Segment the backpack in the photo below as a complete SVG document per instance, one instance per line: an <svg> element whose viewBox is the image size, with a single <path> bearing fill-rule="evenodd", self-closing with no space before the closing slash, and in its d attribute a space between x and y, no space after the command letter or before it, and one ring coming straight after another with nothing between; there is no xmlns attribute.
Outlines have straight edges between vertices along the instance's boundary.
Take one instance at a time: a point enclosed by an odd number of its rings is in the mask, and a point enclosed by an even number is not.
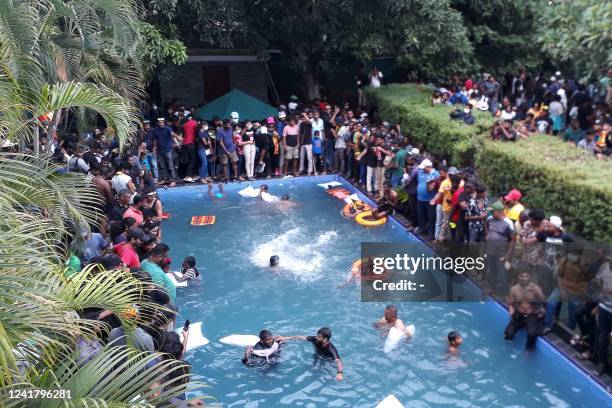
<svg viewBox="0 0 612 408"><path fill-rule="evenodd" d="M68 161L68 171L71 172L84 173L78 164L79 157L77 156L72 156Z"/></svg>

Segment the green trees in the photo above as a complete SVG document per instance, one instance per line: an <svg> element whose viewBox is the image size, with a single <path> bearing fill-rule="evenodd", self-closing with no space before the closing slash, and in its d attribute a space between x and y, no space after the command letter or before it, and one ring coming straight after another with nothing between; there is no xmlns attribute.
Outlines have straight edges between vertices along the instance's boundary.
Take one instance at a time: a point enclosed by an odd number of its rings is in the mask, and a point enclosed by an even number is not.
<svg viewBox="0 0 612 408"><path fill-rule="evenodd" d="M81 233L100 221L95 205L101 200L98 192L82 174L59 174L59 167L37 152L39 134L44 128L38 117L53 111L57 114L92 112L101 115L115 130L121 145L129 140L137 118L134 107L143 96L144 77L140 60L141 34L137 29L140 19L136 3L130 0L5 0L0 3L0 142L13 141L23 146L32 145L35 154L0 152L0 321L0 406L148 406L161 404L199 384L184 385L184 367L126 348L106 346L88 363L79 362L78 344L92 340L101 328L95 321L81 318L74 312L88 308L108 310L121 318L129 331L137 322L124 313L137 303L150 312L141 314L140 318L149 320L157 308L143 300L143 286L128 273L87 269L69 279L63 275L67 252L81 240ZM71 398L55 399L9 399L8 389L62 389L71 391ZM174 380L167 379L172 372L177 374ZM160 59L149 58L151 65Z"/></svg>
<svg viewBox="0 0 612 408"><path fill-rule="evenodd" d="M608 1L588 0L573 0L569 1L555 0L544 6L539 20L538 41L542 44L543 50L556 60L573 65L577 74L584 77L600 75L604 70L612 66L612 3Z"/></svg>

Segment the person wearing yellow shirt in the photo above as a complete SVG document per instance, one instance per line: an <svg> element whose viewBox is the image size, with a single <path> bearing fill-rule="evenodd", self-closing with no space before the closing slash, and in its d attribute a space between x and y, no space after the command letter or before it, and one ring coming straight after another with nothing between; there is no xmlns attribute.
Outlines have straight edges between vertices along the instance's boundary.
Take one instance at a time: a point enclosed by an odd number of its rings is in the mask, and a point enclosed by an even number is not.
<svg viewBox="0 0 612 408"><path fill-rule="evenodd" d="M521 199L522 195L520 191L516 189L512 189L504 198L506 206L503 214L514 222L519 221L520 215L525 209L523 205L518 201Z"/></svg>
<svg viewBox="0 0 612 408"><path fill-rule="evenodd" d="M453 180L457 181L459 177L459 173L458 169L454 167L450 167L447 171L447 177L443 179L443 172L441 168L440 173L442 180L437 195L432 201L436 202L441 198L442 219L440 225L440 231L438 241L450 240L450 232L449 223L451 215L453 211L452 197L453 193ZM463 179L458 182L459 187L463 186Z"/></svg>

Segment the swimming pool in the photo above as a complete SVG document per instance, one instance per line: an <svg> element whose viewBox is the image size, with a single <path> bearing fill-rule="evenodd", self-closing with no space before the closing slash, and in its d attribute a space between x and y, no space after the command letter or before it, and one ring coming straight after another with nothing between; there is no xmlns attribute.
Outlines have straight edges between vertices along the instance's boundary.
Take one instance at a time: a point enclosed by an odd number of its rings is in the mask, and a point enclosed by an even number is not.
<svg viewBox="0 0 612 408"><path fill-rule="evenodd" d="M207 391L225 407L373 407L387 395L393 394L407 407L451 406L456 407L597 407L610 405L610 396L544 341L539 341L535 353L524 352L524 331L511 343L502 339L508 313L495 303L397 303L401 319L416 326L415 338L386 355L383 351L383 338L371 324L381 317L385 304L361 302L359 286L336 287L346 278L352 262L360 256L360 242L417 242L394 221L378 229L366 229L340 216L342 203L326 194L316 184L334 179L330 176L266 181L273 195L289 194L296 204L291 210L254 199L240 197L236 192L247 184L226 185L226 198L210 199L204 186L189 186L160 191L160 196L171 219L163 224L164 241L170 246L174 267L178 268L184 256L195 255L204 280L187 288L178 288L177 302L182 315L193 322L202 321L204 335L212 342L186 355L198 377L212 387ZM241 362L243 349L222 344L217 340L232 334L256 334L264 327L279 335L313 334L321 326L329 326L333 332L332 339L344 363L344 381L336 382L334 363L314 364L312 345L306 342L290 342L283 348L281 364L265 368L247 368ZM460 355L452 358L447 357L444 336L451 330L459 330L465 339ZM213 226L193 227L188 224L193 215L215 215L218 221ZM271 254L280 255L283 268L273 272L267 265Z"/></svg>

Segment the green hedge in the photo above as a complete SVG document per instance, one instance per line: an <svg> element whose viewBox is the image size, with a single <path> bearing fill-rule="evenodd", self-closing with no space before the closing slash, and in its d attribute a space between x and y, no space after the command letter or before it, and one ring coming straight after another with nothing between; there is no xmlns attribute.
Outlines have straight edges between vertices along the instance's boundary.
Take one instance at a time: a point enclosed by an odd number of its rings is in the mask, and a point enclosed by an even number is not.
<svg viewBox="0 0 612 408"><path fill-rule="evenodd" d="M600 161L580 150L561 141L556 137L545 135L537 135L515 143L493 142L487 138L494 120L487 114L478 114L476 125L470 126L448 118L449 106L430 106L431 89L423 85L391 85L369 91L369 100L377 105L382 118L400 123L404 131L411 133L416 141L424 143L429 151L446 156L456 165L475 164L481 177L492 193L517 188L523 192L525 205L532 208L539 207L545 209L549 215L560 215L570 230L588 239L609 244L612 240L612 161Z"/></svg>

